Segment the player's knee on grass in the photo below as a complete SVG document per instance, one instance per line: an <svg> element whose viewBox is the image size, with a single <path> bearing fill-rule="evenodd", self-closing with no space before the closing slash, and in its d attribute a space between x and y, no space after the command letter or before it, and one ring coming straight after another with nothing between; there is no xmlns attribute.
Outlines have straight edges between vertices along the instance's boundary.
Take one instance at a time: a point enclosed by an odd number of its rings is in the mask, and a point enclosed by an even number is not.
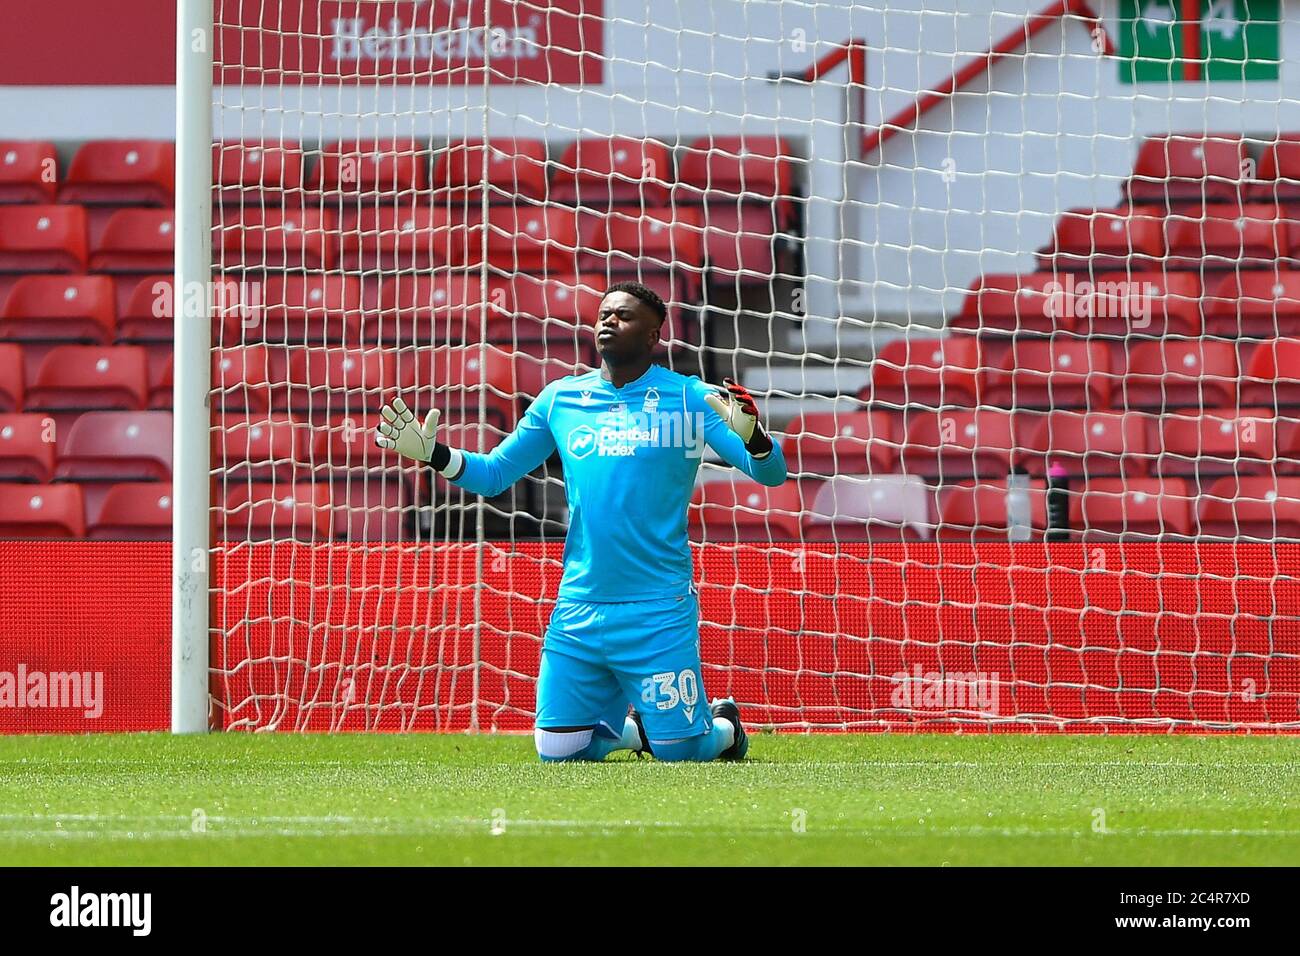
<svg viewBox="0 0 1300 956"><path fill-rule="evenodd" d="M718 757L719 749L711 734L704 734L693 737L663 741L653 740L649 744L656 760L667 762L708 762Z"/></svg>
<svg viewBox="0 0 1300 956"><path fill-rule="evenodd" d="M543 761L552 762L569 760L584 759L593 739L593 729L554 731L536 727L534 736L537 753Z"/></svg>

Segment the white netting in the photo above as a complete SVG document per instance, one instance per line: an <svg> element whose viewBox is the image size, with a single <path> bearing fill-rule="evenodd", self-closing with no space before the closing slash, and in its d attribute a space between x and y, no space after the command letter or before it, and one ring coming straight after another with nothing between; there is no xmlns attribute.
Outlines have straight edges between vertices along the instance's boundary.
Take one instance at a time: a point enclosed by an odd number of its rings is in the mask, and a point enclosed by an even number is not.
<svg viewBox="0 0 1300 956"><path fill-rule="evenodd" d="M222 310L214 335L215 692L227 727L527 728L539 642L556 582L567 511L556 461L484 502L380 452L371 439L379 404L397 393L421 411L438 402L453 446L490 450L546 382L597 362L589 325L608 282L635 277L670 303L669 366L714 381L733 375L752 388L788 455L792 480L768 490L708 461L691 511L705 620L702 636L709 694L734 693L754 721L792 727L962 726L1267 728L1296 725L1300 685L1292 546L1272 542L1300 536L1300 453L1292 336L1300 333L1298 178L1300 113L1280 82L1280 35L1296 27L1277 4L1217 2L1197 19L1142 1L1007 11L937 0L872 9L831 2L217 2L213 259Z"/></svg>

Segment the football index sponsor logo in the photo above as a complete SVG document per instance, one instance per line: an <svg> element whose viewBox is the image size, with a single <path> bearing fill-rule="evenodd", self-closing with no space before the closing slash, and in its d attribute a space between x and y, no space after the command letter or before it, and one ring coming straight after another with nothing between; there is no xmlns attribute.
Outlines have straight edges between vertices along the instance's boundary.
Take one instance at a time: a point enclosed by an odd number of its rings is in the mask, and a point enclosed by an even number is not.
<svg viewBox="0 0 1300 956"><path fill-rule="evenodd" d="M596 450L596 432L589 426L584 424L573 429L569 434L567 443L569 452L577 459L584 459Z"/></svg>

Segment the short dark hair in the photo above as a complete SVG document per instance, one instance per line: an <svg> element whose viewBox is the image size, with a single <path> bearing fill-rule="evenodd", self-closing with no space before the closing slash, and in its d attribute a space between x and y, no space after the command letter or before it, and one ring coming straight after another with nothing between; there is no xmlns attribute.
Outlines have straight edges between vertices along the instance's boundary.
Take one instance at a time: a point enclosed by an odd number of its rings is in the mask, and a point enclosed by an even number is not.
<svg viewBox="0 0 1300 956"><path fill-rule="evenodd" d="M601 299L615 292L625 292L635 297L650 307L653 312L657 315L661 324L667 319L667 308L663 300L655 291L636 281L620 281L608 287Z"/></svg>

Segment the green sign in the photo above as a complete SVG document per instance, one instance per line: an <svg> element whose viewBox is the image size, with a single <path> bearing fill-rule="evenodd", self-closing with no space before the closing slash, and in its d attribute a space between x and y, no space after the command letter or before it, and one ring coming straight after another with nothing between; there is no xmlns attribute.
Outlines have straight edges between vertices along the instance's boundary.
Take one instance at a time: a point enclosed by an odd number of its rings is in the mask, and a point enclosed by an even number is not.
<svg viewBox="0 0 1300 956"><path fill-rule="evenodd" d="M1280 0L1121 0L1119 32L1120 79L1124 83L1274 80L1279 79L1280 53Z"/></svg>

